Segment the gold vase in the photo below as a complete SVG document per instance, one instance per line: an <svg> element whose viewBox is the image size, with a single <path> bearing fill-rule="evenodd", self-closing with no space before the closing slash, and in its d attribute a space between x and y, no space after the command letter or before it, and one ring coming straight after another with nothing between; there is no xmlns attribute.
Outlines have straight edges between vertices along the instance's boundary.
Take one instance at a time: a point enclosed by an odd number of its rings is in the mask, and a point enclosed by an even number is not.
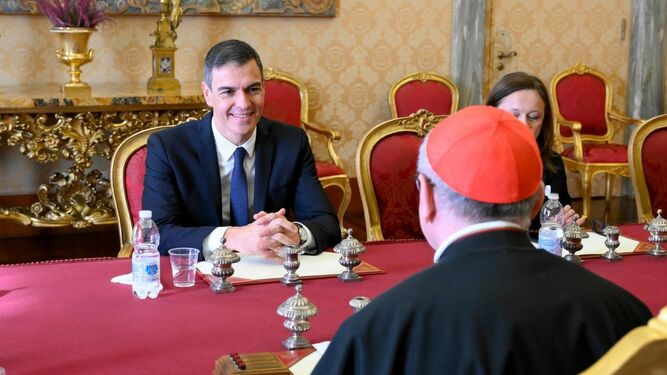
<svg viewBox="0 0 667 375"><path fill-rule="evenodd" d="M80 66L93 61L93 51L88 49L88 41L95 28L54 27L50 30L58 37L61 49L56 50L57 59L69 67L70 81L62 86L63 95L67 97L90 96L91 92L91 87L80 80L81 71Z"/></svg>

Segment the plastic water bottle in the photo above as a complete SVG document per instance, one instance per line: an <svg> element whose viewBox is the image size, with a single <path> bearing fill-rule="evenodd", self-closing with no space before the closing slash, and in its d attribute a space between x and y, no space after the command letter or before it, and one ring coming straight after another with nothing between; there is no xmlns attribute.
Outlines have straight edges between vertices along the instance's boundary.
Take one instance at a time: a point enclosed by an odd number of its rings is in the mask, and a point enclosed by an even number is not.
<svg viewBox="0 0 667 375"><path fill-rule="evenodd" d="M541 227L538 236L538 247L558 256L562 256L562 240L564 236L563 228L564 222L564 208L558 199L560 195L551 192L551 188L548 184L545 189L545 195L549 198L542 207L540 213L540 217Z"/></svg>
<svg viewBox="0 0 667 375"><path fill-rule="evenodd" d="M146 297L155 298L157 297L161 288L160 279L160 255L158 251L159 240L160 238L158 228L152 218L152 212L149 210L143 210L139 212L139 219L133 228L132 237L134 246L134 250L132 256L132 286L133 294L140 299L145 299Z"/></svg>

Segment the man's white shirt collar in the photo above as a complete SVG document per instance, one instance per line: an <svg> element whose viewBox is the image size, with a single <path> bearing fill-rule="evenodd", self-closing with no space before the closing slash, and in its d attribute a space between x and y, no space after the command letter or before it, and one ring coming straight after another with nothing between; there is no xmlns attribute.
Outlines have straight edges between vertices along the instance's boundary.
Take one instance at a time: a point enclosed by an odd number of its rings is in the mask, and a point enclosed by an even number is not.
<svg viewBox="0 0 667 375"><path fill-rule="evenodd" d="M228 140L220 133L216 127L214 118L212 116L211 121L211 125L216 145L219 147L219 152L225 162L233 158L233 154L237 147L243 147L246 151L249 158L252 159L254 156L255 146L257 127L255 127L251 136L247 141L242 144L238 146L234 144Z"/></svg>
<svg viewBox="0 0 667 375"><path fill-rule="evenodd" d="M512 227L523 230L526 229L517 224L509 221L497 220L474 224L463 228L453 233L447 238L443 242L437 249L434 255L434 263L437 263L439 258L440 258L448 246L458 239L474 233L495 229Z"/></svg>

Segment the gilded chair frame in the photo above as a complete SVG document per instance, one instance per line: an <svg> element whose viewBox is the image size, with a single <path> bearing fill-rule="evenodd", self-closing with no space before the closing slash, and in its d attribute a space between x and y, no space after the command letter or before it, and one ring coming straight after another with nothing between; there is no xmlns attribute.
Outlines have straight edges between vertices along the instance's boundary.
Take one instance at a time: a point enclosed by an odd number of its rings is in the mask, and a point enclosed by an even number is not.
<svg viewBox="0 0 667 375"><path fill-rule="evenodd" d="M574 150L574 158L562 157L567 169L580 174L579 185L583 195L583 215L588 216L590 212L592 180L595 175L601 173L606 173L605 199L608 206L613 188L613 182L612 175L626 177L630 176L628 163L586 163L583 159L583 143L587 142L603 144L612 142L616 134L617 127L613 124L632 125L642 125L642 120L621 115L613 110L613 89L609 78L601 72L578 62L573 66L562 71L555 75L551 81L549 91L552 106L554 129L554 147L560 154L564 149L563 144L573 144ZM598 78L605 85L605 116L608 130L602 135L581 134L582 128L581 122L567 120L561 115L556 91L558 84L562 79L576 74L580 75L589 74ZM561 126L571 129L573 135L568 137L561 135Z"/></svg>
<svg viewBox="0 0 667 375"><path fill-rule="evenodd" d="M428 81L433 81L438 82L449 88L452 96L452 102L449 114L456 112L458 108L459 96L458 89L454 82L442 75L432 72L416 72L407 75L402 78L393 85L392 86L388 94L388 100L392 118L396 118L398 117L396 105L396 95L400 88L411 82L418 81L424 83Z"/></svg>
<svg viewBox="0 0 667 375"><path fill-rule="evenodd" d="M309 130L325 137L328 155L335 166L343 169L343 164L341 159L336 152L334 146L334 141L340 140L341 136L339 130L328 129L322 125L310 119L308 90L304 84L290 74L276 70L272 68L265 68L263 72L264 80L276 80L286 82L292 85L298 89L300 96L301 103L300 114L300 120L302 125L310 139ZM337 217L338 217L342 233L344 233L343 219L348 206L351 200L352 193L349 178L346 174L340 174L318 178L324 188L335 186L341 189L343 193L342 199L337 211Z"/></svg>
<svg viewBox="0 0 667 375"><path fill-rule="evenodd" d="M667 365L667 330L667 307L663 307L657 316L649 320L647 325L636 328L630 331L597 361L581 374L585 375L630 374L653 374L664 373Z"/></svg>
<svg viewBox="0 0 667 375"><path fill-rule="evenodd" d="M133 250L132 239L132 233L133 225L125 183L125 178L127 165L132 155L141 148L146 146L148 137L154 133L174 126L176 125L164 125L145 129L131 135L121 142L115 151L112 157L110 167L110 180L113 198L116 208L117 219L120 238L120 250L117 257L127 257L131 256Z"/></svg>
<svg viewBox="0 0 667 375"><path fill-rule="evenodd" d="M649 223L654 217L652 206L642 160L642 153L645 140L656 130L667 128L667 114L663 114L648 120L632 134L629 142L628 151L628 159L631 179L634 191L638 220L640 222Z"/></svg>
<svg viewBox="0 0 667 375"><path fill-rule="evenodd" d="M367 131L360 141L356 153L356 171L363 208L367 235L367 241L378 241L384 239L377 200L372 180L370 163L373 150L377 143L391 135L399 133L412 133L422 138L439 122L448 116L442 115L435 115L423 109L421 109L411 116L392 119L379 124Z"/></svg>

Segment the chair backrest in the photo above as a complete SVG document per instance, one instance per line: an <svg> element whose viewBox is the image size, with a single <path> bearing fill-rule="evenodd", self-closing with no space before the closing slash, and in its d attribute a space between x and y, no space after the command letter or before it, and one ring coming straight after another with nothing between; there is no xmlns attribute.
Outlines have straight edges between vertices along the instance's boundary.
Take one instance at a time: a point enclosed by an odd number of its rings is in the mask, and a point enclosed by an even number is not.
<svg viewBox="0 0 667 375"><path fill-rule="evenodd" d="M633 133L629 142L628 157L631 179L633 184L639 222L649 222L655 216L658 209L662 209L667 214L667 164L664 160L664 151L667 147L667 114L663 114L647 121Z"/></svg>
<svg viewBox="0 0 667 375"><path fill-rule="evenodd" d="M456 111L458 107L458 90L455 84L447 78L438 74L430 72L417 72L408 75L402 78L391 87L388 97L392 118L405 117L416 112L420 109L424 109L437 115L448 115Z"/></svg>
<svg viewBox="0 0 667 375"><path fill-rule="evenodd" d="M636 328L629 332L620 340L601 358L581 374L585 375L606 375L613 374L617 375L626 374L630 375L639 374L667 374L667 307L663 307L657 317L650 320L646 326Z"/></svg>
<svg viewBox="0 0 667 375"><path fill-rule="evenodd" d="M308 93L306 87L294 77L286 73L275 70L271 68L264 69L265 101L263 115L268 118L298 127L303 127L305 122L308 122Z"/></svg>
<svg viewBox="0 0 667 375"><path fill-rule="evenodd" d="M611 112L613 91L610 81L604 74L583 64L579 63L555 75L551 82L550 89L550 94L553 108L554 124L558 124L557 118L560 117L568 121L576 121L581 123L581 128L582 141L610 141L613 135L613 130L609 124L607 114ZM572 132L570 128L557 126L556 131L556 137L560 136L567 143L571 142Z"/></svg>
<svg viewBox="0 0 667 375"><path fill-rule="evenodd" d="M423 138L444 116L437 116L423 109L418 111L412 116L393 119L382 123L374 127L363 136L357 149L356 160L356 168L366 224L367 240L423 238L418 218L418 193L415 183L418 150Z"/></svg>
<svg viewBox="0 0 667 375"><path fill-rule="evenodd" d="M138 218L138 214L142 207L142 198L145 169L145 163L147 152L146 144L149 136L154 133L174 125L167 125L150 128L138 132L126 138L116 149L111 160L111 171L110 175L113 197L115 203L119 229L121 250L117 256L122 257L130 256L132 252L131 235L133 226Z"/></svg>

